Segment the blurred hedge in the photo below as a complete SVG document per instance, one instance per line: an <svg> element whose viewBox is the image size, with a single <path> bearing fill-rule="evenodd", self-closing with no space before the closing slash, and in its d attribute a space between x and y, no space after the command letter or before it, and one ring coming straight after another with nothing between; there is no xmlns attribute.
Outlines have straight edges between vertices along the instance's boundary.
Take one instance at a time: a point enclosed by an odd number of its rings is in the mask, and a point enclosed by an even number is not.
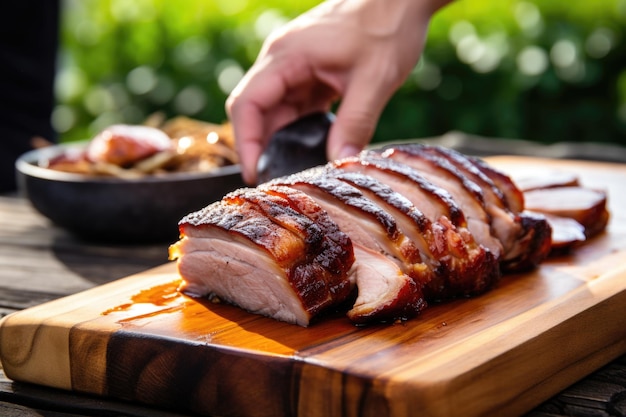
<svg viewBox="0 0 626 417"><path fill-rule="evenodd" d="M457 0L438 14L432 22L424 54L412 75L389 103L379 124L375 140L435 136L453 129L486 136L521 138L543 142L566 141L598 141L626 144L626 0L597 0L593 2L575 2L560 0ZM153 112L162 112L168 116L182 114L219 123L225 119L224 102L228 92L254 60L263 40L269 31L318 3L311 0L269 0L261 3L247 0L183 0L175 2L163 0L69 0L64 3L61 62L57 85L58 106L52 118L64 141L88 138L105 126L115 122L140 123Z"/></svg>

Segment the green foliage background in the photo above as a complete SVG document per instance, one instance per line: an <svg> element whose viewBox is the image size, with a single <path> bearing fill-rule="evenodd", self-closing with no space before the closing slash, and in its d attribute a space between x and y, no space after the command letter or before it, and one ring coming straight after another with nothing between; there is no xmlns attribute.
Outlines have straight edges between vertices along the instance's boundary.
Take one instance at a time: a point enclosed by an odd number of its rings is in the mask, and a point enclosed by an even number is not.
<svg viewBox="0 0 626 417"><path fill-rule="evenodd" d="M592 2L556 0L458 0L436 15L432 22L423 57L413 73L387 106L376 133L375 141L382 140L435 136L453 130L493 137L521 138L548 143L557 141L626 143L626 0L596 0ZM85 139L113 122L140 123L153 112L162 112L168 116L183 114L214 122L225 121L224 102L230 90L253 61L269 31L319 2L310 0L269 0L262 2L247 0L66 0L63 6L61 63L57 83L58 103L53 119L63 141Z"/></svg>

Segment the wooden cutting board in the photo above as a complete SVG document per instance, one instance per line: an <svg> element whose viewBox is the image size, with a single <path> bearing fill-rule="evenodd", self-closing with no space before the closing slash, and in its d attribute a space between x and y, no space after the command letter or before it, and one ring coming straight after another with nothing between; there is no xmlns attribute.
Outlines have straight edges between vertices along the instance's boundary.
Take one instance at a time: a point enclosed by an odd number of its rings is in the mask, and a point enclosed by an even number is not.
<svg viewBox="0 0 626 417"><path fill-rule="evenodd" d="M372 416L516 416L528 410L626 351L626 166L620 165L499 156L489 162L515 175L555 169L577 172L585 186L607 189L612 216L607 232L567 255L552 258L532 273L505 276L497 288L482 296L430 307L417 318L403 323L355 327L339 312L330 314L306 329L253 315L232 306L191 299L176 292L179 280L173 263L7 316L0 325L0 357L8 378L185 411L224 416L307 416L323 417Z"/></svg>

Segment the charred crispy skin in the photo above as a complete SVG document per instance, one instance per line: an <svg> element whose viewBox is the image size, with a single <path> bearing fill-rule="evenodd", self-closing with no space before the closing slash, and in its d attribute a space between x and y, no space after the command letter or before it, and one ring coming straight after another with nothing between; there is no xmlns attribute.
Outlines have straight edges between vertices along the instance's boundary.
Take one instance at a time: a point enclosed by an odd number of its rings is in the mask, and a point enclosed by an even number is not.
<svg viewBox="0 0 626 417"><path fill-rule="evenodd" d="M373 239L363 243L368 244L372 241L379 250L391 257L396 258L409 264L421 263L421 257L418 249L400 230L394 217L366 196L357 188L335 178L325 169L317 169L292 175L286 178L273 181L269 184L278 185L285 185L306 191L328 210L331 204L336 204L341 211L348 210L363 219L368 219L373 233L369 236ZM351 227L346 224L345 228Z"/></svg>
<svg viewBox="0 0 626 417"><path fill-rule="evenodd" d="M323 232L326 246L318 255L317 261L321 262L324 267L338 276L342 276L348 273L354 261L354 254L351 248L351 241L348 235L341 231L338 226L321 207L311 197L304 193L287 187L273 186L266 185L265 187L258 187L271 196L279 196L294 210L306 216L318 225Z"/></svg>
<svg viewBox="0 0 626 417"><path fill-rule="evenodd" d="M495 233L491 215L481 188L464 175L446 159L428 154L419 152L419 148L406 148L391 149L382 153L383 157L392 159L405 164L419 171L429 181L436 186L448 190L458 205L462 207L468 223L468 228L480 243L487 248L498 258L503 251L503 241Z"/></svg>
<svg viewBox="0 0 626 417"><path fill-rule="evenodd" d="M382 321L414 317L427 306L423 298L421 286L416 285L415 281L403 273L395 263L391 261L384 255L367 249L357 243L353 245L354 250L352 274L358 288L358 294L354 304L347 314L354 323L366 323L370 321ZM330 239L344 241L346 235L340 231L337 225L330 217L310 196L294 188L272 184L265 184L260 186L266 193L280 195L289 200L294 208L324 227L327 235ZM341 243L338 248L344 247Z"/></svg>
<svg viewBox="0 0 626 417"><path fill-rule="evenodd" d="M457 226L465 227L467 222L463 211L447 190L435 186L429 182L415 170L404 164L399 163L390 159L378 158L373 154L368 154L368 158L348 158L332 163L336 167L348 171L356 171L371 176L388 185L395 191L403 195L415 205L420 208L425 215L432 220L444 216Z"/></svg>
<svg viewBox="0 0 626 417"><path fill-rule="evenodd" d="M438 146L427 146L417 145L412 148L416 149L412 152L418 152L423 155L431 155L436 158L442 158L446 160L455 167L470 180L477 184L480 188L489 202L503 208L505 207L510 209L509 203L502 190L497 187L490 177L485 174L482 170L478 168L475 161L464 155L451 149ZM398 150L404 150L409 147L399 146ZM521 205L512 209L519 211L522 206Z"/></svg>
<svg viewBox="0 0 626 417"><path fill-rule="evenodd" d="M349 238L344 234L333 224L319 220L321 216L318 210L317 223L291 206L296 197L292 194L290 200L276 194L271 194L255 189L244 189L228 194L223 200L243 206L249 203L279 226L290 231L301 239L305 245L303 252L299 257L298 262L287 267L288 280L302 299L304 305L317 306L308 308L313 314L335 302L334 298L346 299L350 293L351 289L350 281L346 278L354 260L354 257ZM302 193L299 198L306 199Z"/></svg>
<svg viewBox="0 0 626 417"><path fill-rule="evenodd" d="M213 227L217 227L225 230L232 234L237 234L249 240L269 253L282 268L288 268L298 261L301 253L304 248L304 242L288 230L279 226L271 221L268 217L261 215L249 204L230 204L226 201L222 201L216 204L211 205L200 211L192 213L181 220L180 230L183 236L194 236L192 226L199 229Z"/></svg>
<svg viewBox="0 0 626 417"><path fill-rule="evenodd" d="M493 181L497 188L501 190L506 199L507 205L512 212L520 212L524 210L524 196L509 176L497 170L489 165L484 161L478 158L468 157L474 164L477 168Z"/></svg>
<svg viewBox="0 0 626 417"><path fill-rule="evenodd" d="M439 246L460 254L466 251L468 256L451 257L441 264L442 270L432 275L432 279L424 289L427 300L439 300L462 296L476 295L487 290L496 283L500 275L498 266L499 256L499 243L490 237L495 250L489 250L477 237L469 232L469 225L462 209L447 190L430 182L415 169L398 161L383 157L374 152L364 152L357 158L349 158L334 162L333 166L345 171L356 172L370 176L387 185L395 192L406 197L413 206L424 213L428 213L427 217L438 232L436 235ZM488 224L472 223L482 229L484 234L490 233ZM449 252L442 256L450 256Z"/></svg>

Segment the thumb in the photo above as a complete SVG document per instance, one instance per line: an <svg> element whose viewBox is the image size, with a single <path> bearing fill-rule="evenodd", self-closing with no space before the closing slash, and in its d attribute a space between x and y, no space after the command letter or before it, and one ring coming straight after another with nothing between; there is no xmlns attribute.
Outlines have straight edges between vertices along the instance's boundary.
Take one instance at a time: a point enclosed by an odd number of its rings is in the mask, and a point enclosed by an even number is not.
<svg viewBox="0 0 626 417"><path fill-rule="evenodd" d="M355 81L349 85L337 111L336 118L329 133L327 147L327 155L330 160L339 159L355 155L368 145L372 138L382 111L393 92L383 92L375 88L371 82L359 82Z"/></svg>

